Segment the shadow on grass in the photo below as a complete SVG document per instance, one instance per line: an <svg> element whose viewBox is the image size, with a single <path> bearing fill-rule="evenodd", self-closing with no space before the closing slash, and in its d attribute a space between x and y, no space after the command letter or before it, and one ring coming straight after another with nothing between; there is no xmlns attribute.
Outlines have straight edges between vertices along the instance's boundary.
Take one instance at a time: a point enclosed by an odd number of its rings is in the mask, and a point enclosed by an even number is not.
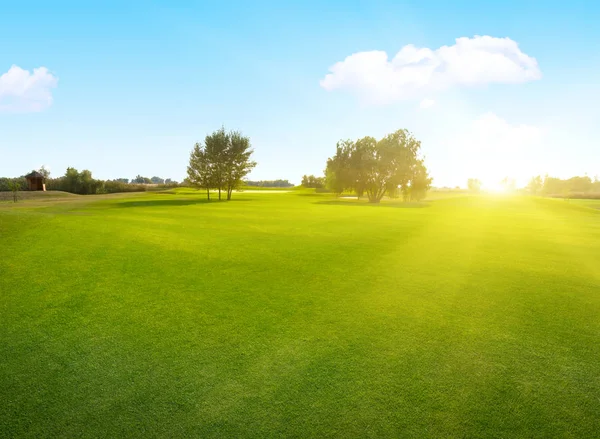
<svg viewBox="0 0 600 439"><path fill-rule="evenodd" d="M390 203L386 202L378 203L371 203L364 201L328 200L330 201L318 201L313 204L330 205L355 206L366 207L371 207L404 208L425 208L430 206L429 203L423 202L394 202Z"/></svg>
<svg viewBox="0 0 600 439"><path fill-rule="evenodd" d="M127 201L115 204L115 207L122 208L145 207L170 207L185 206L205 204L215 204L235 202L239 202L252 201L245 199L236 199L234 198L228 201L226 200L215 200L211 199L210 201L204 198L205 199L166 199L144 200L137 200Z"/></svg>
<svg viewBox="0 0 600 439"><path fill-rule="evenodd" d="M330 193L298 193L294 195L305 197L329 197L333 195Z"/></svg>

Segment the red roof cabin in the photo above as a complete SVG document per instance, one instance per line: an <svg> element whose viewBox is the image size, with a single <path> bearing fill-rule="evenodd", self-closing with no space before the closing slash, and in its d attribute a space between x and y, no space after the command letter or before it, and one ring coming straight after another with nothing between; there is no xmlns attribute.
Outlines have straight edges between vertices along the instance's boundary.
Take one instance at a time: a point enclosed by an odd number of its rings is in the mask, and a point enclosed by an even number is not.
<svg viewBox="0 0 600 439"><path fill-rule="evenodd" d="M44 177L40 172L34 171L29 174L25 176L28 183L28 189L31 191L46 191L46 186L44 182Z"/></svg>

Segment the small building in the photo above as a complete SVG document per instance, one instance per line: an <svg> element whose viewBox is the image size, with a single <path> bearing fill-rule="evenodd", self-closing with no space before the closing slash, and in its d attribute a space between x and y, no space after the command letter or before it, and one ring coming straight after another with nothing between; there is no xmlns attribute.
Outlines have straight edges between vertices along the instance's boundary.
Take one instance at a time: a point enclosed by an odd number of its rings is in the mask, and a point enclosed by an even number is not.
<svg viewBox="0 0 600 439"><path fill-rule="evenodd" d="M28 189L31 191L45 191L46 187L44 181L44 177L40 172L34 171L29 174L25 176L28 183Z"/></svg>

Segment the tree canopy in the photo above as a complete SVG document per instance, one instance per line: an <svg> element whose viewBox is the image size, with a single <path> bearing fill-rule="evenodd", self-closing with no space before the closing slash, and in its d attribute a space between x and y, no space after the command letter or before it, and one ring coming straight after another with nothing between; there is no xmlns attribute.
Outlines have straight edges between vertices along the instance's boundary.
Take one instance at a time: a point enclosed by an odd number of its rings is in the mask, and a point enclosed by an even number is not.
<svg viewBox="0 0 600 439"><path fill-rule="evenodd" d="M539 193L542 189L544 184L544 182L541 176L537 176L532 178L531 179L526 187L526 188L531 194L535 195Z"/></svg>
<svg viewBox="0 0 600 439"><path fill-rule="evenodd" d="M221 200L221 191L226 191L227 200L231 199L233 190L242 185L244 178L257 164L250 159L253 152L249 138L236 131L227 132L222 128L205 137L204 143L196 143L191 151L189 163L187 170L188 179L192 185L206 189L208 199L210 199L210 189L217 189Z"/></svg>
<svg viewBox="0 0 600 439"><path fill-rule="evenodd" d="M419 200L424 198L431 185L431 181L424 163L423 159L419 157L420 143L408 130L399 130L379 140L369 136L355 141L344 140L337 143L335 155L327 160L326 175L326 183L329 189L338 194L346 190L353 190L360 198L365 192L370 202L378 203L386 193L394 196L400 189L405 200Z"/></svg>
<svg viewBox="0 0 600 439"><path fill-rule="evenodd" d="M558 195L568 196L582 194L596 193L600 192L600 181L597 176L593 179L588 176L577 176L566 179L562 179L545 175L543 182L541 177L534 177L537 183L536 187L542 194L555 196Z"/></svg>
<svg viewBox="0 0 600 439"><path fill-rule="evenodd" d="M38 171L43 177L44 184L49 179L51 174L49 170L44 166L46 165L42 165Z"/></svg>
<svg viewBox="0 0 600 439"><path fill-rule="evenodd" d="M152 180L149 178L138 174L136 177L131 180L131 183L138 184L152 184Z"/></svg>
<svg viewBox="0 0 600 439"><path fill-rule="evenodd" d="M482 186L482 182L478 179L474 178L469 178L467 182L467 186L470 191L475 192L480 192Z"/></svg>
<svg viewBox="0 0 600 439"><path fill-rule="evenodd" d="M305 187L306 188L314 188L319 189L324 187L325 185L325 178L323 177L317 177L313 175L303 175L302 178L301 182L301 186Z"/></svg>

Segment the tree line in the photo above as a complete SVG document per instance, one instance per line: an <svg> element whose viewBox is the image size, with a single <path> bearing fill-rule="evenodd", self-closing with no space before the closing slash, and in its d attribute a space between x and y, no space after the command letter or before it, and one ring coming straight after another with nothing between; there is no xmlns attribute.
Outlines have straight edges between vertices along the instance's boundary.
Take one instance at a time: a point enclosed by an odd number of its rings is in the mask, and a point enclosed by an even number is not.
<svg viewBox="0 0 600 439"><path fill-rule="evenodd" d="M305 187L306 188L312 188L319 189L324 188L326 184L325 177L317 177L313 175L303 175L301 181L301 186Z"/></svg>
<svg viewBox="0 0 600 439"><path fill-rule="evenodd" d="M369 136L354 141L350 140L344 140L337 143L335 155L327 160L325 175L325 185L336 194L340 194L345 191L353 191L359 198L366 194L370 203L379 203L385 194L394 198L401 196L405 201L410 200L418 201L424 199L431 186L432 180L429 176L423 158L419 155L421 143L408 130L399 130L379 140Z"/></svg>
<svg viewBox="0 0 600 439"><path fill-rule="evenodd" d="M208 200L210 200L210 191L214 189L218 190L218 199L221 200L222 191L226 191L226 198L230 201L233 191L241 186L244 178L257 164L251 160L252 150L249 137L244 136L238 131L226 131L222 128L205 137L204 142L195 144L190 154L189 164L187 169L188 181L193 185L206 191Z"/></svg>
<svg viewBox="0 0 600 439"><path fill-rule="evenodd" d="M57 178L51 178L49 170L42 166L39 170L33 170L41 173L47 190L60 191L83 195L128 192L143 192L151 189L145 184L140 184L133 180L123 178L111 180L102 180L93 178L92 172L86 169L79 171L76 168L68 167L64 175ZM14 193L28 190L28 184L24 175L17 178L0 178L0 192L11 191ZM163 183L158 183L157 189L177 186L178 183L170 179L160 179ZM15 194L15 201L17 197Z"/></svg>
<svg viewBox="0 0 600 439"><path fill-rule="evenodd" d="M526 187L527 191L535 195L540 194L550 196L563 196L580 197L584 198L589 195L596 194L600 196L600 180L597 176L593 179L588 176L577 176L566 179L562 179L546 175L545 177L537 176L532 178Z"/></svg>
<svg viewBox="0 0 600 439"><path fill-rule="evenodd" d="M366 194L370 202L378 204L384 195L395 198L401 196L406 200L423 200L432 183L420 152L421 143L408 130L399 130L379 140L368 136L355 141L343 140L337 143L335 155L327 160L324 178L306 174L302 179L302 186L318 189L325 187L338 195L346 191L353 191L360 198ZM206 136L203 142L196 143L190 153L185 183L206 190L208 200L212 190L217 190L219 201L225 191L227 200L231 199L233 191L244 184L254 184L264 187L289 187L293 185L286 180L263 181L255 182L243 180L257 164L251 159L253 152L249 138L238 131L227 131L222 128ZM167 185L177 183L157 177L149 178L139 175L130 181L124 178L106 181L93 178L91 170L80 171L69 166L64 176L54 179L49 179L49 174L45 175L46 185L49 190L58 190L81 194L90 194L137 191L146 191L148 184ZM23 188L26 182L22 179Z"/></svg>
<svg viewBox="0 0 600 439"><path fill-rule="evenodd" d="M131 179L131 181L125 178L120 178L115 180L123 183L140 184L166 184L168 185L173 184L177 184L177 181L173 180L169 178L165 179L157 176L154 176L150 178L142 176L138 174L135 178Z"/></svg>
<svg viewBox="0 0 600 439"><path fill-rule="evenodd" d="M277 188L286 188L295 186L287 180L278 179L276 180L260 180L256 181L250 180L244 180L243 183L244 186L254 187Z"/></svg>
<svg viewBox="0 0 600 439"><path fill-rule="evenodd" d="M12 192L16 186L17 190L23 190L27 188L27 181L24 176L21 176L16 178L12 178L0 177L0 192Z"/></svg>
<svg viewBox="0 0 600 439"><path fill-rule="evenodd" d="M92 172L86 169L79 171L75 168L69 166L63 176L53 179L47 178L46 185L47 190L52 190L63 191L83 195L128 192L143 192L149 190L148 183L138 183L135 179L130 182L125 178L110 180L103 180L93 178ZM169 184L161 179L162 184L158 184L160 188L172 187L177 186L177 182L173 182L171 179Z"/></svg>
<svg viewBox="0 0 600 439"><path fill-rule="evenodd" d="M526 192L533 195L539 195L559 197L569 197L588 198L592 196L596 197L600 197L600 180L597 176L593 179L588 176L577 176L566 179L562 179L553 177L547 175L543 177L539 175L530 179L528 183L523 189ZM479 179L471 178L467 182L468 189L473 192L479 192L483 186ZM507 177L500 182L507 191L513 191L517 190L516 184L515 180Z"/></svg>

